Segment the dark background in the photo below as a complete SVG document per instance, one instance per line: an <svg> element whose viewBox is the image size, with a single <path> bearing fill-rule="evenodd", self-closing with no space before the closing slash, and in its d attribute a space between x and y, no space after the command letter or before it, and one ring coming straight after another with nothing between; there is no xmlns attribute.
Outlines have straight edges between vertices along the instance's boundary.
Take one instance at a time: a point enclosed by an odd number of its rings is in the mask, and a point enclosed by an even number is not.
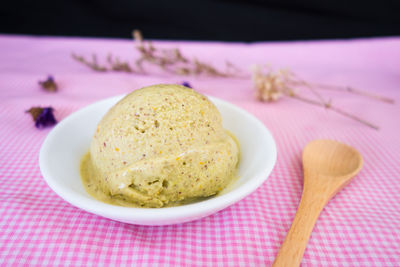
<svg viewBox="0 0 400 267"><path fill-rule="evenodd" d="M103 0L79 1L75 0L31 1L17 1L7 0L2 2L0 9L0 33L47 35L70 36L107 37L130 38L132 29L140 29L146 38L161 39L210 40L237 41L297 40L347 38L400 35L400 0L368 1L351 0L347 1L309 0L298 1L280 0L237 0L233 1L215 0L199 0L131 1L125 0L107 1Z"/></svg>

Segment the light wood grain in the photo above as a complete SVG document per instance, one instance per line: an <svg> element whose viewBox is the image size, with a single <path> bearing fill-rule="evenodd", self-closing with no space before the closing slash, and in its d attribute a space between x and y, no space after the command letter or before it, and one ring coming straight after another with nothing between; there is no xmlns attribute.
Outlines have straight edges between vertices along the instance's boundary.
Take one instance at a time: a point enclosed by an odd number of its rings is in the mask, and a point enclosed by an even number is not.
<svg viewBox="0 0 400 267"><path fill-rule="evenodd" d="M274 267L281 266L299 266L303 256L305 249L314 226L322 210L332 197L351 181L354 176L359 172L362 167L363 161L362 157L358 151L351 147L335 141L329 140L316 140L309 143L304 149L302 158L303 162L304 178L303 191L300 203L295 217L292 223L291 227L273 264Z"/></svg>

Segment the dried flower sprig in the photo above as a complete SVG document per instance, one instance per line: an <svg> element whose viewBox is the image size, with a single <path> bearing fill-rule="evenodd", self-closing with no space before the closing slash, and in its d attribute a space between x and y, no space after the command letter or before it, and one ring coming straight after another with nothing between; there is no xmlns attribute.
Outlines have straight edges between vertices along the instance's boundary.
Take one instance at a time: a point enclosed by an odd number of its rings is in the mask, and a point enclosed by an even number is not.
<svg viewBox="0 0 400 267"><path fill-rule="evenodd" d="M132 35L136 43L137 43L136 48L140 53L140 58L136 62L137 67L144 72L144 63L148 63L159 67L164 71L180 75L204 75L220 77L231 77L235 76L239 73L239 69L235 67L232 63L226 61L226 70L224 71L219 70L211 65L201 61L196 58L192 60L185 56L183 54L178 48L166 49L159 49L153 46L152 42L144 40L143 36L139 30L134 30Z"/></svg>
<svg viewBox="0 0 400 267"><path fill-rule="evenodd" d="M84 56L73 53L71 54L72 58L95 71L103 72L110 71L120 71L124 72L146 74L145 64L153 65L158 67L167 72L180 75L204 75L218 77L234 77L239 76L240 70L230 62L226 62L226 69L223 71L216 68L211 65L201 61L196 58L191 60L181 52L178 48L160 49L154 46L151 41L146 41L139 30L134 30L132 35L136 44L135 47L139 53L139 58L134 61L135 68L128 61L120 59L109 54L103 65L98 62L96 54L92 54L92 59L86 59Z"/></svg>
<svg viewBox="0 0 400 267"><path fill-rule="evenodd" d="M102 72L111 71L117 71L131 73L148 74L145 65L151 65L159 67L163 71L179 75L204 75L218 77L227 77L250 78L246 74L242 74L241 70L229 62L226 62L226 71L219 70L211 65L194 58L190 59L181 52L178 48L160 49L156 47L149 41L145 41L139 30L133 30L132 35L136 45L135 47L139 53L139 58L131 61L122 60L109 54L102 64L98 62L96 54L92 54L91 60L87 59L83 56L72 53L72 58L96 71ZM276 101L283 97L290 97L311 104L320 106L357 121L377 130L378 126L348 112L338 108L332 104L332 100L326 100L319 91L322 90L332 90L360 95L388 103L394 103L393 99L386 97L359 90L349 86L339 86L311 83L305 81L297 76L291 71L283 69L274 72L271 68L264 69L257 65L252 73L252 79L257 90L256 95L257 99L261 101ZM304 95L304 88L315 97L311 98ZM190 85L182 84L190 88Z"/></svg>
<svg viewBox="0 0 400 267"><path fill-rule="evenodd" d="M53 114L54 110L52 107L43 107L45 108L39 107L32 107L28 110L24 112L29 113L30 113L35 124L36 128L42 128L55 125L57 122Z"/></svg>
<svg viewBox="0 0 400 267"><path fill-rule="evenodd" d="M287 69L282 69L275 71L268 67L262 67L256 64L252 71L252 79L256 89L256 98L261 101L276 101L284 96L292 98L311 104L320 106L357 121L374 129L379 129L378 126L348 112L338 108L332 104L332 100L325 100L323 96L317 91L320 89L330 89L353 93L366 96L389 103L394 103L394 100L386 97L380 96L359 90L350 90L338 86L320 86L317 84L312 84L303 80ZM315 99L304 96L304 91L300 91L303 89L307 89L314 95Z"/></svg>
<svg viewBox="0 0 400 267"><path fill-rule="evenodd" d="M47 79L48 80L40 81L38 82L42 89L48 92L56 92L58 89L58 87L53 76L49 75Z"/></svg>

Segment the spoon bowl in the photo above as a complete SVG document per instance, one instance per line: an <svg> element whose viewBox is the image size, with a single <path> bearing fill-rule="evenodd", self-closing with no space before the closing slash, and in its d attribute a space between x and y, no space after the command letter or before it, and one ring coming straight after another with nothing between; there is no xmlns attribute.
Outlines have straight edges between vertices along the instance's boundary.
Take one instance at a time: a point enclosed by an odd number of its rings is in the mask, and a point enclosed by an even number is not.
<svg viewBox="0 0 400 267"><path fill-rule="evenodd" d="M332 140L316 140L307 144L303 152L303 156L302 157L304 170L315 172L327 176L341 176L355 174L361 169L363 160L359 152L352 147Z"/></svg>

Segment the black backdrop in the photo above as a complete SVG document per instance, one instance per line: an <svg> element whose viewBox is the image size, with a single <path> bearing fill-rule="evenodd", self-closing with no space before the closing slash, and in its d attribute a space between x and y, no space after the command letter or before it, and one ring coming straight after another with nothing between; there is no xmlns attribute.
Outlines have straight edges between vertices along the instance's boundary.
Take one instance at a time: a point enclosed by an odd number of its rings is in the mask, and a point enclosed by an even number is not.
<svg viewBox="0 0 400 267"><path fill-rule="evenodd" d="M215 0L167 0L151 1L117 0L113 1L97 0L80 1L76 0L30 1L7 0L1 2L0 13L0 33L47 35L103 37L117 37L130 38L131 30L136 28L142 30L145 38L162 39L211 40L240 41L287 40L323 39L400 35L400 0L365 1L357 0L342 1L324 0L299 0L295 1L283 0L237 0L233 1Z"/></svg>

